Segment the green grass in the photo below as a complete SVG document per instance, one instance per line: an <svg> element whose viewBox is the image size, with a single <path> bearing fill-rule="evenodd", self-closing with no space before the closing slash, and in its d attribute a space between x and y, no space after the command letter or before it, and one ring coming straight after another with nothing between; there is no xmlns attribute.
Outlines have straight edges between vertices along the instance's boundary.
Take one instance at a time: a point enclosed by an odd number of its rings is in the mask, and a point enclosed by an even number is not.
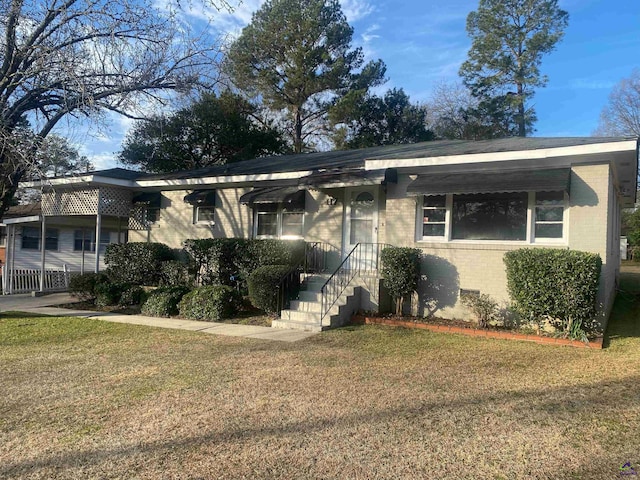
<svg viewBox="0 0 640 480"><path fill-rule="evenodd" d="M0 316L0 478L500 478L617 479L619 466L628 461L640 466L640 348L638 276L624 275L609 330L610 348L600 351L486 339L386 327L359 326L333 330L293 344L158 329L78 318L36 317L13 313Z"/></svg>

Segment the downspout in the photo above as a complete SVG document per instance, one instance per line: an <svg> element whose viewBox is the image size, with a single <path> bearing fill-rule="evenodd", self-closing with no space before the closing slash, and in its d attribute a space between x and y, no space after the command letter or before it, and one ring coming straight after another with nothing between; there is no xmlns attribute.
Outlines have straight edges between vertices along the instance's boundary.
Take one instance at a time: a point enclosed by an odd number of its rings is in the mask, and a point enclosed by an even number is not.
<svg viewBox="0 0 640 480"><path fill-rule="evenodd" d="M44 214L42 214L41 219L41 261L40 284L40 292L44 292L45 286L45 276L46 254L46 218Z"/></svg>

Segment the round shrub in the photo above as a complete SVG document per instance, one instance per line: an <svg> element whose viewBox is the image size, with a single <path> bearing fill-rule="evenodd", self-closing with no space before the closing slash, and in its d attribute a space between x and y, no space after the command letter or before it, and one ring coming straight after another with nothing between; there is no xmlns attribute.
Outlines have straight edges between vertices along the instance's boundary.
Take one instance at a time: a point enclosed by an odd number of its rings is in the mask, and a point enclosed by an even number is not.
<svg viewBox="0 0 640 480"><path fill-rule="evenodd" d="M145 315L159 317L167 317L178 314L178 304L182 298L190 289L183 286L176 286L174 287L164 287L156 289L150 292L147 299L142 305L141 312Z"/></svg>
<svg viewBox="0 0 640 480"><path fill-rule="evenodd" d="M233 288L225 285L212 285L197 288L188 293L183 297L178 306L180 315L186 318L195 320L216 321L231 317L237 313L241 305L242 299L241 295Z"/></svg>
<svg viewBox="0 0 640 480"><path fill-rule="evenodd" d="M72 275L69 282L69 294L83 301L93 300L96 296L95 288L97 284L108 282L108 277L103 273L86 273L79 275Z"/></svg>
<svg viewBox="0 0 640 480"><path fill-rule="evenodd" d="M278 285L283 278L291 269L291 265L267 265L256 269L249 275L248 280L249 299L254 306L268 313L273 314L278 313Z"/></svg>
<svg viewBox="0 0 640 480"><path fill-rule="evenodd" d="M130 286L122 291L118 304L120 306L126 307L127 306L142 305L145 301L147 297L147 294L144 289L140 286L134 285L135 286Z"/></svg>

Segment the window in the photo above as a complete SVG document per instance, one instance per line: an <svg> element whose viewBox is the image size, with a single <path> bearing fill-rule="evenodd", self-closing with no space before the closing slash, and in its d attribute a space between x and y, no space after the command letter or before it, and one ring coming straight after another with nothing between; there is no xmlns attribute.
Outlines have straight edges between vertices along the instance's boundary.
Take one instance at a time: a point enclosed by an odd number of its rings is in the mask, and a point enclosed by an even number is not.
<svg viewBox="0 0 640 480"><path fill-rule="evenodd" d="M36 227L23 227L22 230L21 248L25 250L40 250L40 228Z"/></svg>
<svg viewBox="0 0 640 480"><path fill-rule="evenodd" d="M518 193L453 195L452 218L452 239L479 240L490 240L525 241L527 234L527 221L528 193Z"/></svg>
<svg viewBox="0 0 640 480"><path fill-rule="evenodd" d="M264 204L257 207L255 211L256 225L255 236L258 238L302 238L304 231L304 211L302 208L293 206L285 206L277 204Z"/></svg>
<svg viewBox="0 0 640 480"><path fill-rule="evenodd" d="M209 206L194 206L195 211L194 216L195 214L195 223L204 223L213 224L215 217L215 207Z"/></svg>
<svg viewBox="0 0 640 480"><path fill-rule="evenodd" d="M511 241L548 243L561 241L564 237L565 212L566 204L564 191L531 193L525 192L480 194L423 195L418 208L417 236L423 240L432 241L438 240Z"/></svg>
<svg viewBox="0 0 640 480"><path fill-rule="evenodd" d="M424 196L423 200L422 215L422 237L445 237L446 217L446 195L440 195L438 196Z"/></svg>
<svg viewBox="0 0 640 480"><path fill-rule="evenodd" d="M38 227L23 227L22 231L21 248L28 250L41 250L41 229ZM58 229L48 228L46 230L45 245L45 250L58 250L59 241L58 240L59 234Z"/></svg>
<svg viewBox="0 0 640 480"><path fill-rule="evenodd" d="M536 192L535 217L535 238L539 239L543 238L556 239L563 237L564 196L564 192Z"/></svg>
<svg viewBox="0 0 640 480"><path fill-rule="evenodd" d="M74 235L74 251L95 252L95 230L83 229L85 230L75 230ZM111 243L111 230L102 229L100 235L100 252L104 252L106 250L106 246Z"/></svg>

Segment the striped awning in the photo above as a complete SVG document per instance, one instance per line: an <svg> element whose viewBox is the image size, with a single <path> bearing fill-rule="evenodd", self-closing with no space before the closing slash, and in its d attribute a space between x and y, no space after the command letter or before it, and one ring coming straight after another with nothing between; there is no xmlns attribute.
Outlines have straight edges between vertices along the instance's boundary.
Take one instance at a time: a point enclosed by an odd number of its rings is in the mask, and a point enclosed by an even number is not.
<svg viewBox="0 0 640 480"><path fill-rule="evenodd" d="M196 190L184 197L184 202L190 204L194 206L215 206L215 190Z"/></svg>
<svg viewBox="0 0 640 480"><path fill-rule="evenodd" d="M305 191L293 186L279 187L257 188L241 196L240 203L252 205L257 204L282 204L287 206L304 208L305 198Z"/></svg>
<svg viewBox="0 0 640 480"><path fill-rule="evenodd" d="M487 193L516 192L569 191L571 172L570 168L510 171L471 172L444 174L431 174L419 175L407 188L407 194L412 195L474 194Z"/></svg>

